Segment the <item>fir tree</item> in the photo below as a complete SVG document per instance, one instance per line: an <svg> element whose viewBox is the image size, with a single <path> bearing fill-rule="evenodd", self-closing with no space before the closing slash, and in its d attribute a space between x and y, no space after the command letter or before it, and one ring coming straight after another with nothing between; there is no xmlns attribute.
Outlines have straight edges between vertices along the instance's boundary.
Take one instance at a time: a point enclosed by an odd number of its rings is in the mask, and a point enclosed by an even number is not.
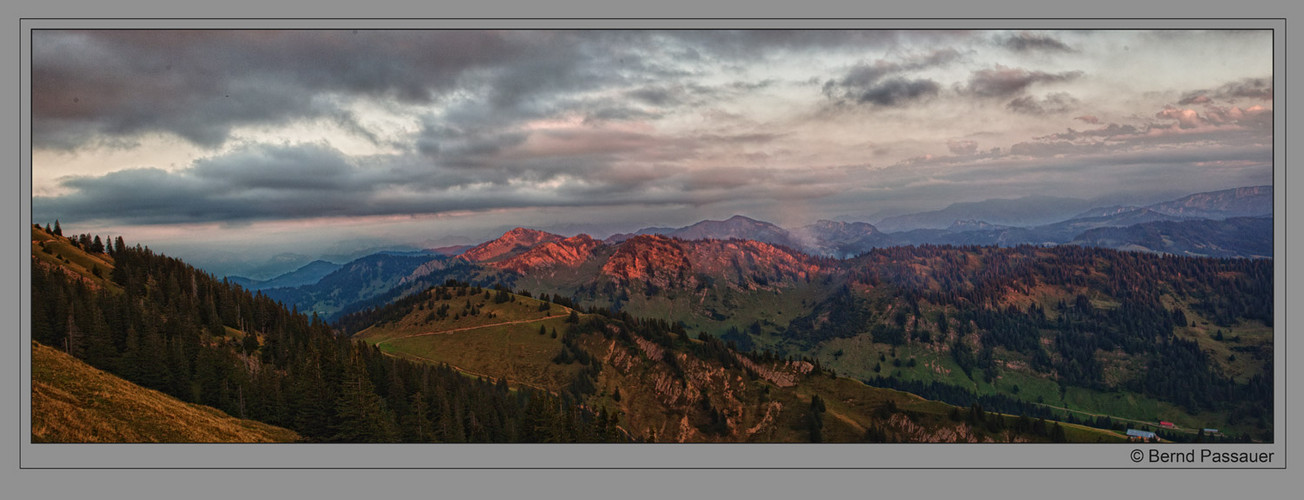
<svg viewBox="0 0 1304 500"><path fill-rule="evenodd" d="M332 440L342 442L392 442L396 438L393 417L386 409L381 398L376 393L374 387L369 378L361 355L353 349L336 404L336 408L339 420Z"/></svg>

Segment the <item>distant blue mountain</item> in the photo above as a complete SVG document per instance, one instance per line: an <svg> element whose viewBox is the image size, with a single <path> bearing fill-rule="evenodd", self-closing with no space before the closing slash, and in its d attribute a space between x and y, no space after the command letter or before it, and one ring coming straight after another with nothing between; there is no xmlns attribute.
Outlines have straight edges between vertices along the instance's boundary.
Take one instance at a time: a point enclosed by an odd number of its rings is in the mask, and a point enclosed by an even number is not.
<svg viewBox="0 0 1304 500"><path fill-rule="evenodd" d="M1273 258L1273 220L1269 217L1234 217L1221 220L1202 219L1198 220L1149 222L1123 227L1098 228L1084 232L1073 240L1071 244L1127 250L1138 250L1188 256Z"/></svg>
<svg viewBox="0 0 1304 500"><path fill-rule="evenodd" d="M286 305L305 312L312 311L328 318L351 304L385 293L399 285L416 270L429 262L448 258L428 252L386 252L368 255L339 266L312 283L296 286L262 289L265 295Z"/></svg>
<svg viewBox="0 0 1304 500"><path fill-rule="evenodd" d="M251 291L255 291L274 288L295 287L317 283L325 276L339 269L341 265L322 260L315 260L295 270L267 280L254 280L239 276L228 276L227 280L237 284Z"/></svg>
<svg viewBox="0 0 1304 500"><path fill-rule="evenodd" d="M1015 199L994 199L977 202L955 203L941 210L888 217L875 224L879 231L898 232L916 229L946 229L958 221L978 220L995 225L1024 227L1048 224L1064 220L1091 208L1091 202L1083 199L1042 196L1031 196Z"/></svg>

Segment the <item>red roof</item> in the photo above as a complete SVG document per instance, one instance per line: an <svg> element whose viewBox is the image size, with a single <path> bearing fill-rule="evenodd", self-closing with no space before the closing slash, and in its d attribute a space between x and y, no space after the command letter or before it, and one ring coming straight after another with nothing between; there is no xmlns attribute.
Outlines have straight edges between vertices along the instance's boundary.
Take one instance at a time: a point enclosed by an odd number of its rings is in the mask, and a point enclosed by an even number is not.
<svg viewBox="0 0 1304 500"><path fill-rule="evenodd" d="M1174 426L1174 424L1170 422L1166 421L1161 421L1158 423L1162 426L1166 426L1170 427Z"/></svg>

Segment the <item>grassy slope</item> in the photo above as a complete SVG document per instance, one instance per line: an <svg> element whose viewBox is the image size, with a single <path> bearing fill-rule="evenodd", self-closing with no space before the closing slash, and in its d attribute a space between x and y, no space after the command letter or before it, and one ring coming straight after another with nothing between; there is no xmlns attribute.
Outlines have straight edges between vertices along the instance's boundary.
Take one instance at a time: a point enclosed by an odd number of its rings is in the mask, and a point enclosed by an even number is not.
<svg viewBox="0 0 1304 500"><path fill-rule="evenodd" d="M92 367L58 350L32 342L32 442L293 442L299 439L293 431L249 420L237 419L210 407L186 403L157 391L144 388Z"/></svg>
<svg viewBox="0 0 1304 500"><path fill-rule="evenodd" d="M72 245L67 238L55 235L33 227L31 231L31 245L32 255L41 262L51 265L61 267L93 284L113 290L122 290L118 285L110 281L114 267L113 258L105 254L91 254ZM100 269L100 276L95 276L94 268Z"/></svg>
<svg viewBox="0 0 1304 500"><path fill-rule="evenodd" d="M515 301L496 304L481 293L444 300L432 299L426 302L424 310L418 309L397 322L374 326L357 333L355 338L377 346L386 353L423 361L448 364L468 373L506 379L510 384L520 384L556 392L568 384L579 368L571 365L557 365L550 362L562 348L561 339L537 334L541 325L549 331L565 332L565 317L571 310L553 303L548 311L539 311L540 300L515 295ZM450 306L447 318L427 321L430 312L445 304ZM453 317L462 313L468 300L480 314Z"/></svg>

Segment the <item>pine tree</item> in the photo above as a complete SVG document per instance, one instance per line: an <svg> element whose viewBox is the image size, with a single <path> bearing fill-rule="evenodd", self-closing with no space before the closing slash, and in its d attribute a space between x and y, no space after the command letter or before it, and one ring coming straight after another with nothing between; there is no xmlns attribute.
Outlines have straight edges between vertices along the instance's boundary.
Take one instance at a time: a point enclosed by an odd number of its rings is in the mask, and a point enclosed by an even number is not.
<svg viewBox="0 0 1304 500"><path fill-rule="evenodd" d="M404 427L407 442L432 442L434 435L434 425L430 419L430 409L423 392L419 390L410 397L409 407L411 411L405 416Z"/></svg>
<svg viewBox="0 0 1304 500"><path fill-rule="evenodd" d="M374 387L369 377L361 354L355 348L351 353L339 396L336 401L336 409L339 419L332 440L342 442L391 442L396 440L396 432L392 416L386 409L380 396L376 394Z"/></svg>
<svg viewBox="0 0 1304 500"><path fill-rule="evenodd" d="M61 229L59 221L56 219L54 227L53 234L60 236L63 236L62 229Z"/></svg>

